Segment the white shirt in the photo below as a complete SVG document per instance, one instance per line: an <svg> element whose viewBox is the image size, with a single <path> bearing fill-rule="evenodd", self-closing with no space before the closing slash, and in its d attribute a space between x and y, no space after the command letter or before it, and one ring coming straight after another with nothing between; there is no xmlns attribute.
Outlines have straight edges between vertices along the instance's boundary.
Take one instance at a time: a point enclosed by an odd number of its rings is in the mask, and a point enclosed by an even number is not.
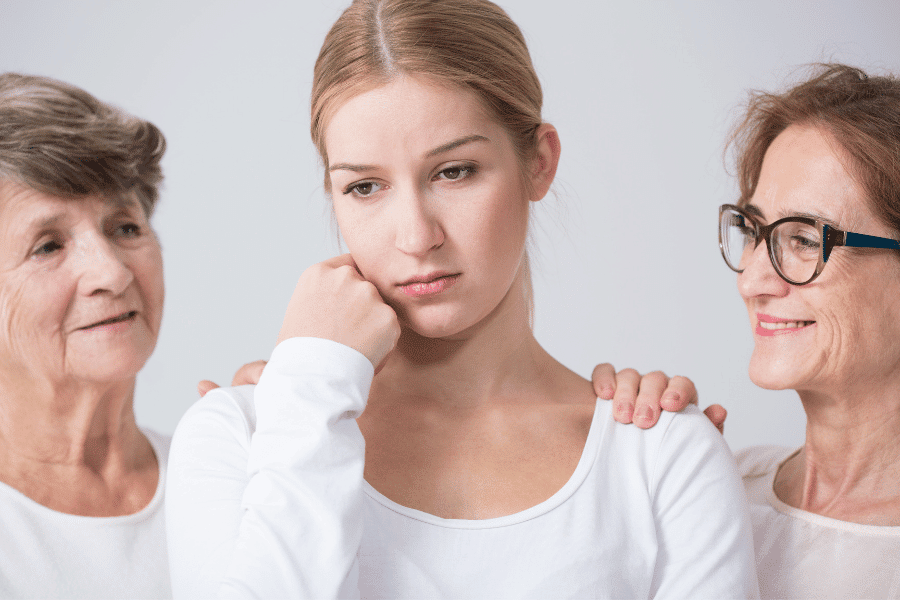
<svg viewBox="0 0 900 600"><path fill-rule="evenodd" d="M155 494L147 506L132 515L111 517L88 517L57 512L34 501L8 485L0 483L0 598L115 598L171 598L165 534L164 503L166 468L170 438L151 431L143 430L154 450L159 466L159 480Z"/></svg>
<svg viewBox="0 0 900 600"><path fill-rule="evenodd" d="M749 518L739 477L724 440L697 409L663 416L658 426L647 431L614 423L609 402L599 401L581 459L569 481L549 499L520 513L484 520L445 519L393 503L363 480L364 442L354 419L364 407L373 373L370 361L354 350L324 339L289 339L276 348L258 386L216 390L194 404L179 425L173 443L167 506L173 586L176 597L199 598L214 596L416 598L724 598L757 596Z"/></svg>
<svg viewBox="0 0 900 600"><path fill-rule="evenodd" d="M777 446L758 446L743 450L736 455L750 504L753 522L760 590L763 598L900 598L900 527L863 525L829 518L789 506L776 497L773 486L775 475L782 464L798 450Z"/></svg>

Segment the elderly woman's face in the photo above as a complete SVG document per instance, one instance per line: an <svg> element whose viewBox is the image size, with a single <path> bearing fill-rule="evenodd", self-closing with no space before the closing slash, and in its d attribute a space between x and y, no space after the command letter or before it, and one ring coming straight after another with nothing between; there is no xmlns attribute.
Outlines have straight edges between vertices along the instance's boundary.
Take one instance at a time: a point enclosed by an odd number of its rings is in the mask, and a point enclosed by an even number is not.
<svg viewBox="0 0 900 600"><path fill-rule="evenodd" d="M737 283L748 310L755 343L750 366L750 377L756 384L769 389L790 389L831 392L860 382L875 384L900 368L900 258L895 251L835 247L821 275L810 284L796 287L785 282L774 272L764 243L756 247ZM872 212L862 189L850 175L846 166L850 163L835 140L821 129L794 125L778 136L766 152L758 186L750 203L760 210L766 224L786 216L810 216L830 223L843 230L885 237L896 236ZM760 321L781 324L760 326Z"/></svg>
<svg viewBox="0 0 900 600"><path fill-rule="evenodd" d="M0 372L5 379L26 377L55 383L68 381L109 382L132 379L152 353L160 327L164 294L161 253L158 241L136 199L115 202L99 198L61 199L0 179L0 358Z"/></svg>

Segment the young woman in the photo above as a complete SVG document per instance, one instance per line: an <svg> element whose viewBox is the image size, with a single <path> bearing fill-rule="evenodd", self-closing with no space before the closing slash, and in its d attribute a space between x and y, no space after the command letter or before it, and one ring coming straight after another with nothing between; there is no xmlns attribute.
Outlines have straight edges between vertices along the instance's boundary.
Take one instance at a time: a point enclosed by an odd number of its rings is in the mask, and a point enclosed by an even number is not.
<svg viewBox="0 0 900 600"><path fill-rule="evenodd" d="M530 203L542 200L552 183L561 149L556 129L540 120L541 90L520 31L501 9L486 0L360 0L340 17L326 38L314 72L311 130L325 167L325 184L349 253L309 268L296 285L275 350L257 386L212 391L193 407L180 424L173 443L167 513L175 596L338 597L755 597L757 592L748 517L738 476L722 438L696 408L675 416L648 432L615 423L609 402L598 402L589 383L553 359L537 344L530 326L531 302L526 244Z"/></svg>

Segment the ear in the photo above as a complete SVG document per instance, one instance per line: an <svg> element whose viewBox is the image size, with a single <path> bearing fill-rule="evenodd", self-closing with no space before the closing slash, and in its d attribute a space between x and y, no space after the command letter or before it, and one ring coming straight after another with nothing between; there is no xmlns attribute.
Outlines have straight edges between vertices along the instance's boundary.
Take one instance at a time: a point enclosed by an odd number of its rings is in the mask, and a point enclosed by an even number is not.
<svg viewBox="0 0 900 600"><path fill-rule="evenodd" d="M539 201L547 194L554 179L560 157L561 147L557 131L553 125L545 123L539 126L536 132L537 139L535 156L531 159L530 168L531 185L534 193L531 201Z"/></svg>

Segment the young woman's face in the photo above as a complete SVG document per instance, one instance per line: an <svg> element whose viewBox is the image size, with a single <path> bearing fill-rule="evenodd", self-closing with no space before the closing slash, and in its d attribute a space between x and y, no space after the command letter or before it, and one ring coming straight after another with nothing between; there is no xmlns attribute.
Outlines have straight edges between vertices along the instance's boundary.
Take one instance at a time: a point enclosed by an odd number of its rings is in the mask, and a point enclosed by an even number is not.
<svg viewBox="0 0 900 600"><path fill-rule="evenodd" d="M521 293L521 286L513 284L522 272L529 203L522 167L507 132L490 117L477 96L468 89L436 85L422 78L403 76L383 86L351 98L338 109L327 128L325 137L334 208L343 238L362 275L376 286L383 297L397 312L403 325L426 337L450 337L465 331L494 311L508 294Z"/></svg>

